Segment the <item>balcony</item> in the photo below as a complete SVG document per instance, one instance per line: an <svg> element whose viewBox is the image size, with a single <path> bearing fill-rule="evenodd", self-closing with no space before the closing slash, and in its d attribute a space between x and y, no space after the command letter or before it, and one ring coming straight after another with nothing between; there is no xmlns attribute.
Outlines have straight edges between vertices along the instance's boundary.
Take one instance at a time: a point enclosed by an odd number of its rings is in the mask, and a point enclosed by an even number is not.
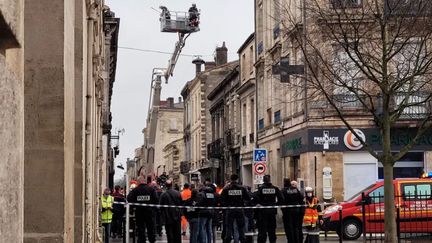
<svg viewBox="0 0 432 243"><path fill-rule="evenodd" d="M359 97L357 95L351 94L336 94L332 96L333 101L337 107L342 108L362 108L363 106L360 99L366 98L362 96L361 95L359 100Z"/></svg>
<svg viewBox="0 0 432 243"><path fill-rule="evenodd" d="M431 115L432 109L432 103L429 97L430 93L419 93L421 92L410 95L408 98L407 102L409 106L404 109L400 117L401 120L419 120L424 119ZM394 102L396 106L400 106L406 97L402 92L394 97Z"/></svg>
<svg viewBox="0 0 432 243"><path fill-rule="evenodd" d="M429 0L402 0L404 1L398 0L386 0L385 7L384 11L387 16L410 16L414 17L431 16L432 14L432 5L431 5Z"/></svg>
<svg viewBox="0 0 432 243"><path fill-rule="evenodd" d="M180 164L180 172L181 174L185 174L189 173L189 172L191 165L188 161L182 161Z"/></svg>
<svg viewBox="0 0 432 243"><path fill-rule="evenodd" d="M362 1L360 0L330 0L330 3L333 8L357 8L362 6Z"/></svg>
<svg viewBox="0 0 432 243"><path fill-rule="evenodd" d="M224 157L224 152L225 144L223 143L223 139L218 139L207 145L208 156L209 160L211 158L223 159Z"/></svg>

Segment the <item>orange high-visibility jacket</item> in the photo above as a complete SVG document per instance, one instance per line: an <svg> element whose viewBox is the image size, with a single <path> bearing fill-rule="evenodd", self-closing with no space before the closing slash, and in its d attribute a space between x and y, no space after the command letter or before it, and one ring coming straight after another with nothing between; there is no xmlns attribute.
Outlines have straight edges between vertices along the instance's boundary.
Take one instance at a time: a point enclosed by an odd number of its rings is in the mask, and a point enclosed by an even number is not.
<svg viewBox="0 0 432 243"><path fill-rule="evenodd" d="M319 215L318 209L317 208L318 200L315 196L312 200L312 202L310 202L306 199L305 198L306 203L306 207L304 216L303 221L303 226L310 226L315 227L317 223Z"/></svg>

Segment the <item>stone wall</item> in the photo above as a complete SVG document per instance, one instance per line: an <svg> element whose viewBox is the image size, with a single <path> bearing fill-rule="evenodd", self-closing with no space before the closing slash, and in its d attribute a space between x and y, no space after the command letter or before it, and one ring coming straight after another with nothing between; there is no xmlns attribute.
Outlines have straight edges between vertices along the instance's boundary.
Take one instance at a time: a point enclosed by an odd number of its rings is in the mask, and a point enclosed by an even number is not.
<svg viewBox="0 0 432 243"><path fill-rule="evenodd" d="M22 58L22 51L19 47L22 42L22 2L15 0L0 1L0 108L0 135L2 139L0 141L0 163L1 167L0 172L0 189L2 192L0 199L0 242L22 242L23 232L23 149L24 116L23 107Z"/></svg>
<svg viewBox="0 0 432 243"><path fill-rule="evenodd" d="M74 228L74 194L73 187L75 122L74 117L74 12L74 1L70 0L54 3L48 0L40 1L25 0L25 5L27 10L24 26L26 32L24 50L25 68L24 66L25 100L24 108L25 114L25 153L24 164L25 168L24 207L25 216L24 221L24 242L42 241L47 242L74 242L73 234Z"/></svg>

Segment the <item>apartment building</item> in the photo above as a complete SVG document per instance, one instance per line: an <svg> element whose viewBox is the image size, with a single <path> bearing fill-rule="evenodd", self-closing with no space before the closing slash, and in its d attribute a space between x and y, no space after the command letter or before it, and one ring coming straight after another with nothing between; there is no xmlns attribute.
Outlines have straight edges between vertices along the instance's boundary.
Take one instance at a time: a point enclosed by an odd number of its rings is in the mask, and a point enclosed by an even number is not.
<svg viewBox="0 0 432 243"><path fill-rule="evenodd" d="M364 103L351 92L347 92L346 87L354 87L353 83L364 84L357 80L365 80L364 77L353 77L351 72L354 65L338 41L331 38L328 32L333 30L329 20L324 27L317 16L317 5L328 16L341 16L336 13L344 13L347 22L368 12L360 10L366 7L369 1L316 1L256 0L255 18L256 24L255 34L256 52L256 92L258 140L256 146L267 149L269 153L268 169L276 185L281 185L283 177L299 180L302 185L315 187L318 196L326 200L347 199L356 192L376 181L383 178L383 165L367 151L339 117L341 113L346 121L365 140L372 150L378 153L382 150L382 138L375 122L374 113L368 113L366 109L369 103ZM417 105L413 100L424 99L419 95L410 95L407 102L409 107L402 111L391 130L391 150L397 152L414 138L421 120L430 114L430 101ZM431 134L429 128L407 153L395 163L394 177L417 177L421 171L432 169L432 145L427 139ZM401 20L409 10L410 16L418 10L409 5L395 7L395 1L383 1L382 13ZM301 73L292 72L288 79L275 71L275 67L280 67L282 63L289 63L289 69L296 65L305 67ZM327 99L314 85L318 83L314 67L321 72L321 83L329 83ZM324 74L321 64L334 72L330 77L348 78L342 86ZM379 96L371 96L371 103L377 106L382 104ZM395 95L393 103L400 106L401 95ZM339 66L335 66L330 60L339 60ZM308 2L306 9L302 3ZM317 59L317 53L323 54ZM346 64L341 66L341 60ZM338 19L326 19L334 21Z"/></svg>

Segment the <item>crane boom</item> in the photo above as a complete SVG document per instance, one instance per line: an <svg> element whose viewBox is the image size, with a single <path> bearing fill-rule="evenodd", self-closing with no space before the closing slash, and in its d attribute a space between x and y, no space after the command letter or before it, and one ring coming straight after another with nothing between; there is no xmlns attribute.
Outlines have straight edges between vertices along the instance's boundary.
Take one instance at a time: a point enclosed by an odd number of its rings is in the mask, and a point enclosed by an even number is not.
<svg viewBox="0 0 432 243"><path fill-rule="evenodd" d="M173 72L176 64L183 48L185 45L186 39L189 37L190 33L189 33L186 35L182 33L179 33L179 39L176 43L174 51L171 58L168 62L168 67L164 75L166 83L168 83L168 80L170 76L173 76Z"/></svg>
<svg viewBox="0 0 432 243"><path fill-rule="evenodd" d="M162 11L160 15L161 29L162 32L177 33L180 39L176 42L174 51L168 62L168 66L166 69L162 68L154 68L152 74L151 87L149 99L149 105L147 121L147 126L145 134L145 143L147 167L144 176L155 175L154 163L155 157L155 150L157 123L160 103L161 87L161 80L163 76L167 84L170 76L173 76L174 69L176 65L182 50L184 48L186 40L190 35L192 33L199 31L199 18L200 14L194 3L188 12L176 12L168 11L167 7L161 6Z"/></svg>

